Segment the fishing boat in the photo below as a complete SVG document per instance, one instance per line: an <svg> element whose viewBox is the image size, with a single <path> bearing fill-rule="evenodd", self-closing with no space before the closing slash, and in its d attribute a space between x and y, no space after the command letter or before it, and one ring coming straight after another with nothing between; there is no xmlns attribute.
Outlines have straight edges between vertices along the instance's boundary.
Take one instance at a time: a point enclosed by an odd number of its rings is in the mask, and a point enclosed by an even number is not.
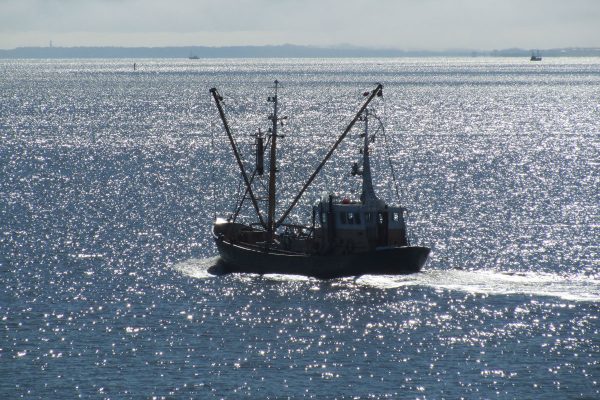
<svg viewBox="0 0 600 400"><path fill-rule="evenodd" d="M542 56L541 56L539 51L536 53L532 51L530 59L530 61L540 61L542 60Z"/></svg>
<svg viewBox="0 0 600 400"><path fill-rule="evenodd" d="M216 218L212 229L214 241L220 255L224 272L291 274L310 276L323 279L371 274L379 275L405 274L419 272L427 261L431 248L409 244L406 221L407 210L399 205L388 204L377 196L374 190L370 154L370 147L375 139L369 124L382 122L370 107L372 101L383 96L383 87L380 83L372 90L364 93L365 100L343 132L289 204L277 204L276 188L277 162L277 141L283 137L277 131L284 117L280 117L278 91L280 84L275 80L274 94L267 99L273 104L268 133L258 132L255 137L255 162L252 170L246 167L225 114L223 98L215 88L210 89L245 187L245 192L232 215L227 218ZM304 224L289 222L289 215L336 149L358 122L362 123L360 160L352 165L351 174L362 179L360 198L343 197L335 193L323 193L315 203ZM251 223L238 222L238 217L244 201L250 201L257 219ZM261 177L269 182L265 186L256 185L255 181ZM286 209L280 216L276 216L276 209ZM266 211L258 204L266 199ZM267 191L260 198L256 192L260 190ZM268 177L265 164L268 158Z"/></svg>

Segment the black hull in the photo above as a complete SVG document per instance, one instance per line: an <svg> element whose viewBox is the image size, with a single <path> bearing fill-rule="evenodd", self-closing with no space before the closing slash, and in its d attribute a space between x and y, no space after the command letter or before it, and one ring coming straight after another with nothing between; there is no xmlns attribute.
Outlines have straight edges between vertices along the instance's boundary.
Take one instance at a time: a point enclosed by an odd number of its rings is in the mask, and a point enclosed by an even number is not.
<svg viewBox="0 0 600 400"><path fill-rule="evenodd" d="M430 250L429 248L416 246L383 248L369 252L345 255L312 255L272 251L268 252L227 242L223 240L217 239L215 241L223 263L223 272L235 272L265 274L289 274L309 276L321 279L328 279L340 277L357 276L369 274L374 275L392 275L407 274L419 272L427 260Z"/></svg>

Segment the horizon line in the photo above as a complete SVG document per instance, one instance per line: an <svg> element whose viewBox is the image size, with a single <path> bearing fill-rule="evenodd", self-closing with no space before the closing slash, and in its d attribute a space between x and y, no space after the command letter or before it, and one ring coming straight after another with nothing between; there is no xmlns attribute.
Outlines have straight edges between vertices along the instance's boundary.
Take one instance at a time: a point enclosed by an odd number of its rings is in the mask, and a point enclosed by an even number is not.
<svg viewBox="0 0 600 400"><path fill-rule="evenodd" d="M50 41L50 45L45 46L39 45L24 45L11 48L0 48L0 51L8 51L22 49L66 49L89 48L108 48L139 49L192 48L226 49L231 48L253 48L276 47L293 47L326 50L356 50L379 51L416 52L429 52L433 53L456 52L488 52L513 50L528 51L537 50L541 51L548 50L574 50L578 49L587 50L600 50L600 46L568 46L537 48L528 48L515 46L489 49L466 47L455 47L442 49L383 47L356 45L344 43L329 45L301 44L290 43L270 44L242 44L220 45L208 45L204 44L182 45L177 44L156 46L141 45L55 45Z"/></svg>
<svg viewBox="0 0 600 400"><path fill-rule="evenodd" d="M460 49L434 50L408 50L361 47L349 45L341 45L326 47L288 44L270 45L206 46L200 45L147 47L147 46L79 46L65 47L52 45L44 47L35 46L21 47L0 51L0 59L50 59L109 58L113 59L172 58L210 59L221 58L395 58L418 57L528 57L534 53L546 57L600 57L600 48L594 47L572 47L549 49L532 49L514 48L487 50Z"/></svg>

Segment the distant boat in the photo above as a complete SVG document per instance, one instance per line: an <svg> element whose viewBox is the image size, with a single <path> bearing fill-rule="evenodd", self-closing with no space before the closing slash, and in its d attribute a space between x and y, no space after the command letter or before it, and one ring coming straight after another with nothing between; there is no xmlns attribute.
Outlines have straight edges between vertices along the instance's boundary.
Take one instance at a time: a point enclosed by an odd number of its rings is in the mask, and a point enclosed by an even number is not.
<svg viewBox="0 0 600 400"><path fill-rule="evenodd" d="M191 55L190 54L189 59L194 60L200 59L199 58L199 56L195 55Z"/></svg>
<svg viewBox="0 0 600 400"><path fill-rule="evenodd" d="M376 196L372 181L369 146L376 136L369 130L369 122L382 123L368 107L373 98L382 97L382 84L378 85L374 90L364 93L368 98L339 138L279 219L275 215L277 207L276 184L277 161L276 156L276 140L284 137L278 134L277 129L284 117L278 117L278 81L275 81L275 93L267 99L273 103L273 111L269 118L272 124L267 137L259 131L256 137L256 168L251 174L247 173L223 110L222 97L215 88L210 90L216 104L246 186L246 190L238 205L234 214L227 219L217 218L213 226L213 234L216 245L227 272L295 274L311 276L323 279L368 274L406 274L420 271L427 259L430 252L429 247L416 246L409 243L405 221L406 209L400 206L387 204ZM363 121L361 163L352 165L352 174L362 177L362 192L360 199L340 198L334 194L325 192L313 207L307 226L286 222L288 215L329 158L357 121ZM252 200L258 221L248 224L236 222L242 203L248 199ZM255 185L253 181L261 178L264 172L265 147L270 147L268 187L267 196L258 196L253 191L266 185ZM267 199L268 213L264 215L258 202Z"/></svg>
<svg viewBox="0 0 600 400"><path fill-rule="evenodd" d="M538 50L535 54L532 50L530 61L541 61L542 59L541 55L540 54Z"/></svg>

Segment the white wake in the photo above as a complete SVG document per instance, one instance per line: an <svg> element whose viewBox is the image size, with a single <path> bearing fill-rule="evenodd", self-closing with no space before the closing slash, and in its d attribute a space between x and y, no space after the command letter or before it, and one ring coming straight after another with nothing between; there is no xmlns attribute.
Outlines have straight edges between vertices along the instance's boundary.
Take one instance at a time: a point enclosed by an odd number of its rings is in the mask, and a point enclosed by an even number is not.
<svg viewBox="0 0 600 400"><path fill-rule="evenodd" d="M216 266L220 257L211 257L209 258L194 258L183 261L172 265L173 269L185 275L193 278L197 278L201 279L214 277L215 275L210 272L210 269Z"/></svg>
<svg viewBox="0 0 600 400"><path fill-rule="evenodd" d="M582 275L568 276L547 273L521 272L512 273L487 270L473 271L451 270L427 270L420 273L401 276L364 276L358 279L356 283L381 288L392 288L412 285L485 294L520 294L557 297L566 300L600 302L600 280L593 279Z"/></svg>
<svg viewBox="0 0 600 400"><path fill-rule="evenodd" d="M344 286L351 284L374 287L384 289L390 289L409 286L423 286L442 289L485 294L520 294L540 296L550 296L572 301L579 301L600 302L600 280L580 275L563 275L547 273L529 272L505 272L489 270L470 271L456 270L426 270L421 273L397 276L387 275L382 276L366 275L357 279L347 278L330 283L330 287ZM201 279L211 278L217 276L219 256L209 258L194 258L171 265L173 269L189 277ZM290 275L269 274L261 278L273 281L290 282L309 281L313 284L318 283L317 279L300 276ZM250 274L256 278L260 275Z"/></svg>

